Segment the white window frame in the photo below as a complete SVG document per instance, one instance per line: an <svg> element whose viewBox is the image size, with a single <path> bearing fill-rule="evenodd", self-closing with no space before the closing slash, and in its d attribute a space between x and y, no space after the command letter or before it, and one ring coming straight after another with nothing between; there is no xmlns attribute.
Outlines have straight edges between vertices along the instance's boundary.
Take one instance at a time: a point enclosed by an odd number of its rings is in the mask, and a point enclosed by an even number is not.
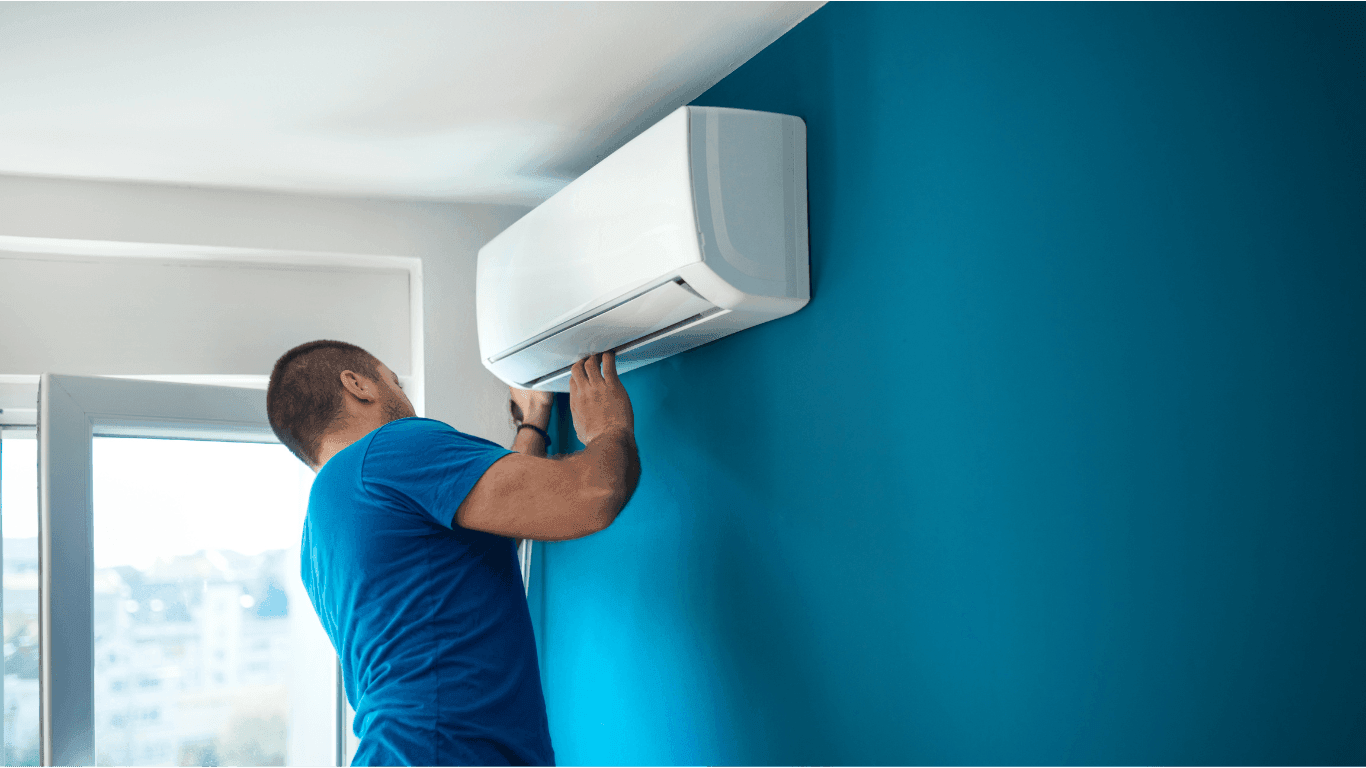
<svg viewBox="0 0 1366 768"><path fill-rule="evenodd" d="M5 252L63 255L140 258L295 266L407 270L409 277L410 374L399 378L418 415L425 415L425 354L422 262L420 258L370 254L45 238L0 235L0 256ZM120 418L118 408L106 413L97 410L85 412L91 435L136 435L178 437L199 434L199 439L246 439L230 428L217 437L203 415L189 414L186 420L140 417L132 413ZM41 379L50 385L49 375L0 373L0 425L29 426L42 419L36 402ZM91 378L204 385L220 388L249 388L257 391L264 415L264 395L269 375L194 375L127 375L103 377L59 376L59 381ZM51 699L44 693L41 725L42 765L81 764L64 758L55 761L51 724L60 739L68 723L50 709ZM354 716L338 681L337 700L338 743L339 765L348 766L357 745L350 726ZM49 499L40 495L40 562L53 563L51 552L43 548L47 540ZM529 591L533 541L519 540L518 555L526 595ZM49 614L39 615L44 638L52 638ZM51 465L40 434L39 460L40 468ZM60 503L76 500L71 488L55 493ZM50 639L43 639L39 648L45 665L50 653ZM39 676L42 690L50 690L51 680L45 671ZM88 511L90 486L88 473L82 486ZM40 579L48 595L52 594L49 583ZM261 442L276 442L272 434ZM85 466L90 469L87 444ZM88 574L93 577L93 559ZM87 738L93 744L93 731Z"/></svg>
<svg viewBox="0 0 1366 768"><path fill-rule="evenodd" d="M411 369L408 375L398 377L418 415L425 415L425 391L423 277L422 260L416 257L339 252L252 248L0 235L0 256L9 253L132 258L328 268L377 269L401 269L409 274L409 329ZM40 374L0 371L0 424L32 424L39 418L36 404ZM252 388L260 391L263 399L269 374L249 375L132 375L119 378ZM338 685L338 719L346 724L346 731L340 735L344 759L341 765L347 765L357 745L349 730L353 714ZM43 764L50 765L51 745L44 741ZM43 718L44 725L52 718Z"/></svg>
<svg viewBox="0 0 1366 768"><path fill-rule="evenodd" d="M115 378L43 374L39 386L38 421L39 505L40 747L42 765L93 765L95 761L94 726L94 547L92 438L96 437L148 437L261 443L278 443L268 424L264 391L254 389L183 384ZM343 765L347 756L343 725L345 715L339 675L334 672L338 698L334 723L334 764Z"/></svg>

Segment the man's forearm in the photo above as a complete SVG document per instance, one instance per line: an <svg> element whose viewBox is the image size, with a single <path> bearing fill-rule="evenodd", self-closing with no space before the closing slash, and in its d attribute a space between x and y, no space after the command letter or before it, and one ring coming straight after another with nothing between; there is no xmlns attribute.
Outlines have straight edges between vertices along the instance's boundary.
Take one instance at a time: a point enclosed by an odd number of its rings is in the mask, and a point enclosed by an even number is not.
<svg viewBox="0 0 1366 768"><path fill-rule="evenodd" d="M638 453L633 434L628 428L603 432L582 450L571 454L552 457L562 460L564 483L556 495L558 501L566 503L571 516L577 520L576 530L583 531L574 537L602 530L611 524L630 499L638 483L640 472ZM544 456L544 440L532 430L520 430L513 449L530 456Z"/></svg>
<svg viewBox="0 0 1366 768"><path fill-rule="evenodd" d="M511 450L524 454L542 458L547 456L547 447L545 438L535 430L518 428ZM550 410L529 413L522 423L533 425L543 431L549 430Z"/></svg>
<svg viewBox="0 0 1366 768"><path fill-rule="evenodd" d="M595 439L582 451L571 456L566 460L575 464L583 481L585 495L593 501L593 505L602 517L601 528L609 525L630 499L639 482L640 468L637 447L632 432L624 429L605 432Z"/></svg>

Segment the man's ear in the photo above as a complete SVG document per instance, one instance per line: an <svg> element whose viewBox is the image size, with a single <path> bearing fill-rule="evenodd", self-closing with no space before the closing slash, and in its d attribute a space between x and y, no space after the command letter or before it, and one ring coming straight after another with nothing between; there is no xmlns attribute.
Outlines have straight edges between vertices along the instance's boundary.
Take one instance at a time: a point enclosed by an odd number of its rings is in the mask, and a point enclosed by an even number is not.
<svg viewBox="0 0 1366 768"><path fill-rule="evenodd" d="M374 391L375 385L367 379L350 370L343 370L340 375L341 382L345 390L363 402L369 402L375 399L376 395Z"/></svg>

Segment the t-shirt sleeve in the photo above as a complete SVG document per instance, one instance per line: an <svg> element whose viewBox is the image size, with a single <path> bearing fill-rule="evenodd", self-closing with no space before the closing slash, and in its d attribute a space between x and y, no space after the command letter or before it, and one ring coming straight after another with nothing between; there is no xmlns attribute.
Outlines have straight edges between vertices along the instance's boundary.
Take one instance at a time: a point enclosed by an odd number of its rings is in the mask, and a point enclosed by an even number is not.
<svg viewBox="0 0 1366 768"><path fill-rule="evenodd" d="M386 426L371 440L362 469L362 480L368 491L385 495L405 503L447 529L455 527L454 517L459 506L492 463L513 452L489 441L462 433L440 422L421 419L418 423Z"/></svg>

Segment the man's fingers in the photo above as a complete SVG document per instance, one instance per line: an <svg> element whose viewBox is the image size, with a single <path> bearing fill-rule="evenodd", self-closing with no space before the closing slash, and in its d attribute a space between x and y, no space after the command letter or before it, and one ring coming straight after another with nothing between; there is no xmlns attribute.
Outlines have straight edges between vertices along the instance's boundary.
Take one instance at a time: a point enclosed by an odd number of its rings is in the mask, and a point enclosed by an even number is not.
<svg viewBox="0 0 1366 768"><path fill-rule="evenodd" d="M601 361L601 354L594 354L588 358L585 366L587 379L590 384L598 384L602 382Z"/></svg>
<svg viewBox="0 0 1366 768"><path fill-rule="evenodd" d="M619 380L615 360L615 353L611 352L594 354L573 364L571 371L571 388L575 386L576 381L579 387L599 385L603 383L614 384L619 384Z"/></svg>
<svg viewBox="0 0 1366 768"><path fill-rule="evenodd" d="M619 380L615 360L615 353L610 351L602 354L602 374L605 382L611 385L615 385L619 384Z"/></svg>

